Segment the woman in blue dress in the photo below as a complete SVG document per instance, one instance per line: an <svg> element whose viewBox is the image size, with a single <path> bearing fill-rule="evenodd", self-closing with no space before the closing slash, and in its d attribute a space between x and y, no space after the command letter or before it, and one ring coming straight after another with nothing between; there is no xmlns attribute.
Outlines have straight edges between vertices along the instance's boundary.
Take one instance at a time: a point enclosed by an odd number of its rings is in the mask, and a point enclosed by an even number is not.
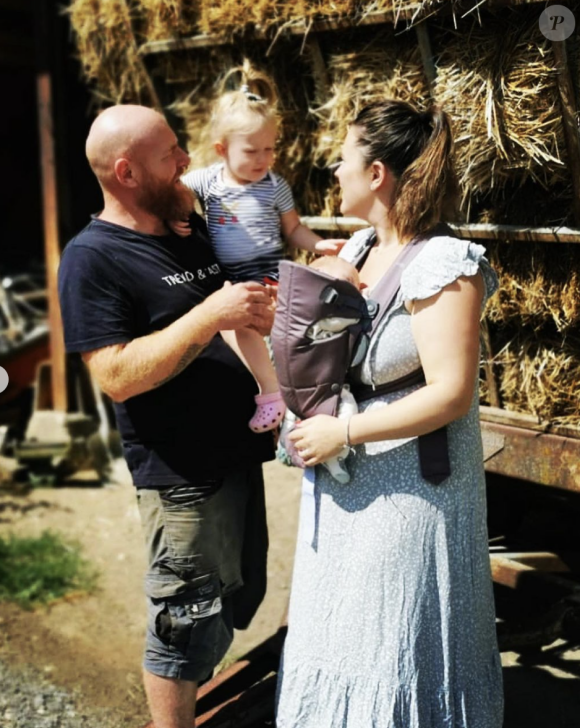
<svg viewBox="0 0 580 728"><path fill-rule="evenodd" d="M478 414L479 324L484 304L498 285L481 246L435 231L456 188L452 164L452 137L447 115L436 107L424 113L401 101L384 101L364 108L351 125L342 149L342 161L336 173L342 189L341 213L366 219L371 227L354 235L340 255L356 261L362 246L371 246L359 272L371 298L374 287L396 259L403 246L423 235L430 239L403 271L398 295L376 329L353 384L376 388L348 421L320 414L304 421L289 435L307 466L289 613L289 629L280 673L276 728L502 728L502 670L496 641L493 598L487 542L484 470ZM438 485L422 476L419 438L445 426L450 474ZM347 444L353 448L347 462L352 482L341 486L320 464L338 453ZM384 386L422 368L425 380L384 391Z"/></svg>

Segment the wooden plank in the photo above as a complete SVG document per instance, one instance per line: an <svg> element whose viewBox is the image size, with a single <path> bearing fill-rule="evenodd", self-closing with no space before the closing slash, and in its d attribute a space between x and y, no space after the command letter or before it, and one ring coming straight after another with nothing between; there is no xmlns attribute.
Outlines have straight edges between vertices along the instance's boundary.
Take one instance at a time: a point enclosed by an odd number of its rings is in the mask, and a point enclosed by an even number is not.
<svg viewBox="0 0 580 728"><path fill-rule="evenodd" d="M528 428L517 427L483 421L481 425L484 444L487 438L494 438L502 443L487 458L485 462L486 471L499 474L542 485L580 493L580 439L534 431Z"/></svg>
<svg viewBox="0 0 580 728"><path fill-rule="evenodd" d="M549 428L549 423L542 423L539 418L531 414L507 411L498 407L481 405L480 408L480 419L487 422L493 422L501 424L527 428L536 431L544 432Z"/></svg>
<svg viewBox="0 0 580 728"><path fill-rule="evenodd" d="M502 552L501 557L508 559L544 572L561 573L569 572L570 568L567 566L559 555L549 552Z"/></svg>
<svg viewBox="0 0 580 728"><path fill-rule="evenodd" d="M308 24L304 21L298 21L294 24L285 26L283 33L289 35L305 35L311 32L319 32L346 29L354 27L389 23L393 23L393 12L381 12L379 13L370 13L362 18L340 18L316 21ZM212 46L231 45L235 42L228 38L223 38L210 34L199 34L188 38L166 39L155 41L151 41L142 45L139 50L140 54L145 55L187 50ZM272 31L255 26L252 33L252 40L271 42L272 38ZM403 17L411 17L407 12Z"/></svg>
<svg viewBox="0 0 580 728"><path fill-rule="evenodd" d="M408 23L410 28L415 23L437 14L449 14L455 11L454 7L449 4L438 8L419 12L419 7L411 3L400 11L372 12L359 16L322 19L312 22L299 21L286 25L282 32L287 35L306 35L310 33L329 32L382 24L393 24ZM199 34L185 38L173 38L147 42L140 46L139 53L143 55L166 53L215 46L230 45L236 43L231 39L208 34ZM485 0L484 4L487 8L539 4L546 0ZM255 26L252 31L251 40L271 42L273 36L271 30ZM482 6L481 0L471 0L456 9L457 16L465 16Z"/></svg>
<svg viewBox="0 0 580 728"><path fill-rule="evenodd" d="M480 420L488 422L524 428L538 432L546 432L563 437L568 437L580 439L580 427L570 425L566 426L560 425L555 425L548 421L543 421L537 416L527 413L514 412L493 406L480 405Z"/></svg>
<svg viewBox="0 0 580 728"><path fill-rule="evenodd" d="M555 243L580 243L580 229L565 227L536 227L509 225L500 225L484 223L476 224L451 223L450 225L460 237L472 239L521 241ZM301 218L303 223L312 229L323 231L334 231L339 230L352 232L368 226L368 223L361 219L353 217L329 217L305 216Z"/></svg>
<svg viewBox="0 0 580 728"><path fill-rule="evenodd" d="M513 589L517 588L518 582L522 574L534 571L533 567L510 559L498 554L492 554L490 557L492 576L494 582Z"/></svg>

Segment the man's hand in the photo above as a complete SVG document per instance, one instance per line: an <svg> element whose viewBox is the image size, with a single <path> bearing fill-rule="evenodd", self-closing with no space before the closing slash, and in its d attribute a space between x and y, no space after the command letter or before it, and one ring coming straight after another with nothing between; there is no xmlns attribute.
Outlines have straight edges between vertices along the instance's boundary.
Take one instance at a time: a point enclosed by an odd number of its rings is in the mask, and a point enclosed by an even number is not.
<svg viewBox="0 0 580 728"><path fill-rule="evenodd" d="M347 242L345 239L326 239L316 242L314 248L314 252L320 255L337 255Z"/></svg>
<svg viewBox="0 0 580 728"><path fill-rule="evenodd" d="M276 309L277 297L277 287L268 285L267 284L266 289L270 296L270 303L268 307L264 312L265 319L263 325L257 326L253 325L249 328L255 329L261 336L268 336L271 332L274 321L274 317Z"/></svg>
<svg viewBox="0 0 580 728"><path fill-rule="evenodd" d="M259 331L270 329L273 321L273 299L270 289L256 282L246 282L233 284L226 282L222 288L209 296L200 306L209 311L219 330L227 330L251 327Z"/></svg>

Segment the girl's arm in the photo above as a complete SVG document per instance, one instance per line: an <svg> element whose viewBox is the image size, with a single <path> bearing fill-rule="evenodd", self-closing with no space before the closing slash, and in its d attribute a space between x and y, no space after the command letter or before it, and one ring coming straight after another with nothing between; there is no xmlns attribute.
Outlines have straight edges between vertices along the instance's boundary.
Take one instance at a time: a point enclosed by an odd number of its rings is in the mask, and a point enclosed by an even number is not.
<svg viewBox="0 0 580 728"><path fill-rule="evenodd" d="M480 274L470 277L461 277L430 298L411 303L411 326L426 379L426 386L384 407L353 415L348 424L348 440L353 445L368 442L417 436L427 433L466 415L471 406L479 360L479 324L484 285ZM315 465L338 453L347 441L347 427L343 421L322 414L303 421L289 436L301 453L306 450L307 456L302 455L307 465Z"/></svg>
<svg viewBox="0 0 580 728"><path fill-rule="evenodd" d="M346 242L344 239L328 239L324 240L302 223L295 209L280 214L282 235L290 246L319 254L330 255L337 255Z"/></svg>

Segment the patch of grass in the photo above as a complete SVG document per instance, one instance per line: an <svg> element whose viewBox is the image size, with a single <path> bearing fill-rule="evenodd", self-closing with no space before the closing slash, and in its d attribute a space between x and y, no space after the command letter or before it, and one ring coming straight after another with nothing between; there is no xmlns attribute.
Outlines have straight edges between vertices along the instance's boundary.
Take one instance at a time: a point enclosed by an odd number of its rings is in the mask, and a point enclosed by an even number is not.
<svg viewBox="0 0 580 728"><path fill-rule="evenodd" d="M59 534L45 530L39 537L18 537L10 534L7 538L0 537L0 600L14 602L24 608L29 609L39 604L47 604L75 592L89 592L95 589L98 574L95 568L82 556L80 544L65 541Z"/></svg>

